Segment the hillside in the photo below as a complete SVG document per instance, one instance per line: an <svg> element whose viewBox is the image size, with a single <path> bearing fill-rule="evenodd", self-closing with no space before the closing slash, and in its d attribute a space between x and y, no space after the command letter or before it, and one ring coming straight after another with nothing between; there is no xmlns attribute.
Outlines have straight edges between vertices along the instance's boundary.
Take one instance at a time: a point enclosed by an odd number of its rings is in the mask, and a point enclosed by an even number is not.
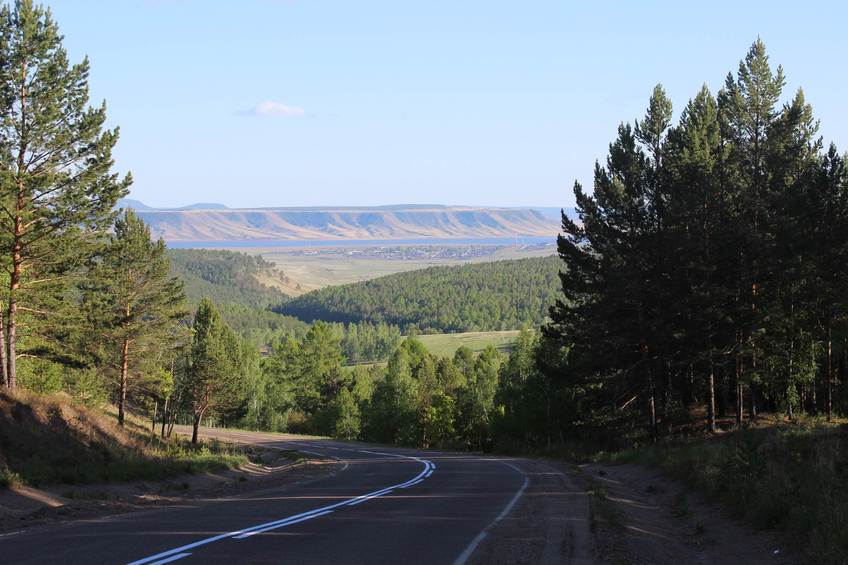
<svg viewBox="0 0 848 565"><path fill-rule="evenodd" d="M22 392L13 395L0 390L0 489L17 483L31 486L137 480L156 480L175 475L236 466L244 462L244 456L192 448L179 439L162 440L131 423L127 428L119 427L114 419L97 409L80 404L64 394L45 396Z"/></svg>
<svg viewBox="0 0 848 565"><path fill-rule="evenodd" d="M241 335L260 342L267 342L276 332L302 329L306 325L298 320L269 311L267 307L284 299L285 295L281 290L288 282L287 276L260 256L221 250L188 250L170 249L168 253L171 261L171 274L178 277L184 282L187 301L193 307L204 297L208 297L217 305L228 324Z"/></svg>
<svg viewBox="0 0 848 565"><path fill-rule="evenodd" d="M456 267L437 267L390 275L358 283L320 289L283 303L273 309L279 313L297 317L305 321L320 320L339 322L384 322L397 325L408 331L413 328L423 331L456 332L506 330L542 324L554 299L559 283L558 274L561 263L557 257L542 257L465 265Z"/></svg>
<svg viewBox="0 0 848 565"><path fill-rule="evenodd" d="M186 294L190 303L197 303L204 296L221 303L235 303L248 306L263 307L267 304L281 300L284 296L277 286L286 282L285 274L275 269L273 264L266 261L260 256L228 251L169 249L172 275L180 277L184 281Z"/></svg>
<svg viewBox="0 0 848 565"><path fill-rule="evenodd" d="M139 207L129 203L151 228L154 235L172 242L209 241L331 240L354 239L482 238L509 238L518 235L536 237L554 237L559 229L559 223L549 215L532 209L426 206L410 206L295 208L225 209L219 206L203 208L199 205L175 210L152 209L139 203Z"/></svg>

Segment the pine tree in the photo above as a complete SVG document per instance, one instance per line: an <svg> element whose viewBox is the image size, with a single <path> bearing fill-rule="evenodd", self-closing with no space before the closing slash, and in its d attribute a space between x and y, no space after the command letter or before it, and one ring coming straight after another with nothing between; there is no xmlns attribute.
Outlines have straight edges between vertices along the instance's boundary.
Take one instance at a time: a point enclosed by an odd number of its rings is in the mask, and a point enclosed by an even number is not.
<svg viewBox="0 0 848 565"><path fill-rule="evenodd" d="M344 358L341 348L341 338L331 325L321 322L316 322L310 328L300 345L299 360L299 374L295 377L298 404L308 415L312 415L328 407L346 383L346 375L342 369Z"/></svg>
<svg viewBox="0 0 848 565"><path fill-rule="evenodd" d="M117 370L116 395L119 425L124 424L128 393L141 385L144 370L156 369L149 365L166 350L180 342L178 324L187 314L183 307L184 295L181 281L168 275L170 266L164 240L153 241L148 226L130 209L115 221L114 231L100 255L94 258L94 264L83 285L83 304L99 348L105 351L104 360Z"/></svg>
<svg viewBox="0 0 848 565"><path fill-rule="evenodd" d="M191 412L193 421L192 443L197 443L199 426L204 416L210 412L225 413L241 404L245 398L245 376L241 364L242 356L240 339L223 323L218 312L209 300L204 298L200 303L195 314L192 329L192 339L188 352L184 370L180 374L177 384L178 394L182 401Z"/></svg>
<svg viewBox="0 0 848 565"><path fill-rule="evenodd" d="M333 433L335 437L348 440L353 440L358 438L361 425L359 408L353 395L347 388L343 388L332 402L332 406L334 414Z"/></svg>
<svg viewBox="0 0 848 565"><path fill-rule="evenodd" d="M695 98L690 101L682 113L680 124L670 132L665 164L667 180L670 186L669 221L674 245L668 249L677 260L672 276L673 282L670 301L679 305L679 316L674 323L678 343L675 349L676 360L683 372L682 386L686 389L685 400L691 403L698 394L694 379L695 374L702 375L706 397L708 429L716 431L715 381L721 353L726 348L723 342L730 299L725 289L732 272L728 268L726 253L734 247L722 225L728 215L727 198L719 173L727 153L721 142L716 100L705 85Z"/></svg>
<svg viewBox="0 0 848 565"><path fill-rule="evenodd" d="M111 152L118 138L118 130L103 130L106 117L105 104L95 109L88 106L88 60L70 66L57 26L48 10L35 6L31 0L17 0L12 10L4 6L0 12L0 202L0 250L8 277L3 331L0 340L5 346L2 356L4 376L9 388L16 387L16 361L19 355L20 315L48 317L51 309L42 303L52 294L50 288L64 284L90 250L92 236L110 225L116 200L126 193L131 178L120 179L111 171L113 163Z"/></svg>
<svg viewBox="0 0 848 565"><path fill-rule="evenodd" d="M631 126L623 124L618 129L618 137L610 146L606 166L595 165L594 194L588 195L577 182L574 188L579 222L562 214L563 236L558 237L558 251L567 268L561 272L563 296L550 311L551 322L546 328L546 335L572 345L569 360L575 369L569 376L580 380L570 384L596 398L609 414L618 414L618 404L628 405L640 398L650 419L652 432L655 438L657 422L656 402L660 371L666 369L658 362L664 342L662 309L668 283L660 255L665 247L662 219L665 209L660 164L670 106L659 87L652 96L647 115L635 132ZM646 140L647 154L639 138Z"/></svg>
<svg viewBox="0 0 848 565"><path fill-rule="evenodd" d="M848 169L844 158L832 144L820 159L812 182L798 195L798 199L791 208L796 214L795 222L798 245L803 251L804 269L803 273L805 306L809 313L810 330L822 345L822 367L824 387L824 408L828 420L832 419L834 410L833 393L836 380L835 375L844 341L848 319L848 279L843 275L844 266L848 260Z"/></svg>

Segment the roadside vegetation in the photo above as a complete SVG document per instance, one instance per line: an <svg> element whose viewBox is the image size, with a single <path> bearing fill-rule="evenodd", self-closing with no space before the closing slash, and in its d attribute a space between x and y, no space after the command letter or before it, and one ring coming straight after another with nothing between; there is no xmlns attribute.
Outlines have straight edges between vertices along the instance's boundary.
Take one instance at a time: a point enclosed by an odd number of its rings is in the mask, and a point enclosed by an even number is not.
<svg viewBox="0 0 848 565"><path fill-rule="evenodd" d="M795 422L766 419L749 428L709 438L692 438L666 442L653 446L594 455L593 459L614 463L636 463L658 467L727 508L735 515L761 528L781 531L797 547L804 548L809 555L828 563L840 563L848 553L848 497L844 488L848 477L848 438L843 424L829 424L820 418L802 418Z"/></svg>
<svg viewBox="0 0 848 565"><path fill-rule="evenodd" d="M165 441L133 421L122 427L117 425L115 417L77 403L64 394L44 396L20 391L12 395L0 392L0 486L7 487L17 484L29 486L94 483L139 480L159 480L176 476L237 467L247 462L247 457L236 448L215 442L193 445L186 439L175 437Z"/></svg>

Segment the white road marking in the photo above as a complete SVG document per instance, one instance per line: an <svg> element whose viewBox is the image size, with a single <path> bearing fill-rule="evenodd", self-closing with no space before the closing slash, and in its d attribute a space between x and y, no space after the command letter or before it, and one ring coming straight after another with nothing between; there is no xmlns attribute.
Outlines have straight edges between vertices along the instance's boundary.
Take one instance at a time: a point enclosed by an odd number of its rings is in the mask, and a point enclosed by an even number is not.
<svg viewBox="0 0 848 565"><path fill-rule="evenodd" d="M464 565L482 541L486 538L489 530L506 517L518 501L529 484L529 479L523 471L518 467L510 463L503 461L498 461L503 464L510 467L520 473L525 477L522 485L512 498L495 519L482 530L472 541L454 562L453 565Z"/></svg>
<svg viewBox="0 0 848 565"><path fill-rule="evenodd" d="M190 553L180 553L167 558L154 562L149 565L163 565L191 555Z"/></svg>
<svg viewBox="0 0 848 565"><path fill-rule="evenodd" d="M234 537L234 539L244 539L251 536L289 525L326 515L332 513L332 509L318 513L314 513L300 518L289 520L279 524L257 530L254 530Z"/></svg>
<svg viewBox="0 0 848 565"><path fill-rule="evenodd" d="M385 489L387 490L377 492L373 494L364 497L353 501L347 505L354 506L372 499L381 496L391 493L394 489ZM398 488L403 488L402 486Z"/></svg>
<svg viewBox="0 0 848 565"><path fill-rule="evenodd" d="M127 565L158 565L179 559L188 555L187 550L212 543L226 538L245 539L256 534L297 523L329 514L336 508L344 506L353 506L389 493L398 488L404 488L421 481L432 473L436 466L432 462L412 456L350 449L352 451L413 460L423 464L424 468L418 475L405 482L338 502L334 504L314 509L310 511L227 533L218 535L169 550L130 563ZM314 452L307 452L321 456L332 457L327 455ZM310 447L314 446L306 444L295 444Z"/></svg>

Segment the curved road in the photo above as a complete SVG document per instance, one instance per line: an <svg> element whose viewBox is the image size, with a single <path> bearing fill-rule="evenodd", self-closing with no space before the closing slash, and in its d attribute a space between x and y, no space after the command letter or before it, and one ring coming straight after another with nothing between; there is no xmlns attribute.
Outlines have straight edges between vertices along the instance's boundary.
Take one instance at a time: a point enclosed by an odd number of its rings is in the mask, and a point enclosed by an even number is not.
<svg viewBox="0 0 848 565"><path fill-rule="evenodd" d="M479 545L513 509L530 483L530 473L523 471L518 461L321 440L306 440L284 435L215 430L203 434L273 447L297 450L340 460L341 470L305 484L277 487L237 497L186 502L181 505L47 527L0 537L0 563L109 563L141 565L172 563L404 563L462 563L477 554Z"/></svg>

